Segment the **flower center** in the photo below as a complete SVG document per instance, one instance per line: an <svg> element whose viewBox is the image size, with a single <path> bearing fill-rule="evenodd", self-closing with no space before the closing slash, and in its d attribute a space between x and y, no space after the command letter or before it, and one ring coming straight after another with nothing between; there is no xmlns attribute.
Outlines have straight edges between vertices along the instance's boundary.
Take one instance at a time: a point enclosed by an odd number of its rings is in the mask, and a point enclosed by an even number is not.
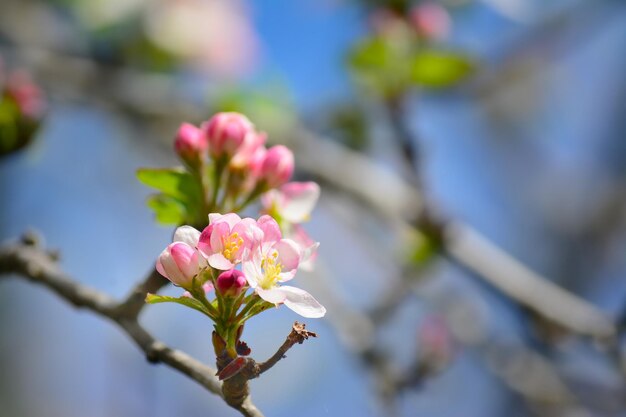
<svg viewBox="0 0 626 417"><path fill-rule="evenodd" d="M237 232L236 232L226 237L222 237L222 241L223 247L222 253L225 258L232 262L234 262L236 256L244 242Z"/></svg>
<svg viewBox="0 0 626 417"><path fill-rule="evenodd" d="M275 286L278 280L279 275L282 271L282 264L276 261L278 254L275 250L271 256L264 258L261 262L261 267L263 270L263 278L259 285L264 289L267 290Z"/></svg>

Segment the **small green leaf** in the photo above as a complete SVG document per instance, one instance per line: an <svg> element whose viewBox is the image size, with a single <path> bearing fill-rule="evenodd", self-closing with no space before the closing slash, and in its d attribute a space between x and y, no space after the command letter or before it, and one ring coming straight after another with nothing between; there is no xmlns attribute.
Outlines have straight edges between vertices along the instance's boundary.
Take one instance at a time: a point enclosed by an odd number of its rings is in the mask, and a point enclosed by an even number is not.
<svg viewBox="0 0 626 417"><path fill-rule="evenodd" d="M466 57L460 54L449 52L432 50L418 53L413 59L411 77L413 82L421 86L432 88L444 88L453 86L463 80L466 76L470 74L474 67L473 63Z"/></svg>
<svg viewBox="0 0 626 417"><path fill-rule="evenodd" d="M440 244L432 237L418 230L417 229L410 246L409 260L412 264L419 267L425 266L434 259L440 248Z"/></svg>
<svg viewBox="0 0 626 417"><path fill-rule="evenodd" d="M390 53L386 42L379 38L370 38L357 45L350 54L348 59L351 66L357 70L369 70L383 67L388 63Z"/></svg>
<svg viewBox="0 0 626 417"><path fill-rule="evenodd" d="M163 194L157 194L149 197L146 204L150 208L154 211L156 220L158 223L166 225L179 225L185 223L186 217L186 212L185 205L175 198L167 196Z"/></svg>
<svg viewBox="0 0 626 417"><path fill-rule="evenodd" d="M149 304L155 304L169 302L180 304L189 307L198 311L212 318L210 314L202 304L202 303L195 299L188 297L177 297L164 296L148 293L145 300Z"/></svg>
<svg viewBox="0 0 626 417"><path fill-rule="evenodd" d="M183 201L195 201L202 197L202 190L196 179L192 175L181 168L165 168L161 169L143 168L137 171L137 177L139 181L148 186L156 189L162 192L166 195L177 198Z"/></svg>
<svg viewBox="0 0 626 417"><path fill-rule="evenodd" d="M355 46L349 54L348 61L357 82L363 87L373 93L385 97L393 97L408 88L411 82L411 68L409 61L412 53L409 43L401 42L391 42L385 38L373 37L365 40Z"/></svg>

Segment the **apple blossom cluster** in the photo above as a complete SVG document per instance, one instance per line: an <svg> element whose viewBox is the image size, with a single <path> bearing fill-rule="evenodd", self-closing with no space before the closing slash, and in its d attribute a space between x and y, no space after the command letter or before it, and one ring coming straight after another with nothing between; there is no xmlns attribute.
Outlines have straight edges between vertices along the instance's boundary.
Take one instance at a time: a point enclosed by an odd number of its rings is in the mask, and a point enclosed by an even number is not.
<svg viewBox="0 0 626 417"><path fill-rule="evenodd" d="M263 192L286 183L292 176L294 169L294 158L292 152L284 145L276 145L267 149L265 145L267 134L256 131L252 123L243 115L231 111L217 114L199 127L186 123L182 124L177 134L174 145L178 155L193 169L203 164L206 155L215 162L215 179L219 182L223 175L227 175L222 203L234 202L240 195L248 193L248 199L257 197Z"/></svg>
<svg viewBox="0 0 626 417"><path fill-rule="evenodd" d="M187 123L181 125L175 137L174 148L185 168L159 169L142 169L137 173L140 181L160 191L149 203L157 215L157 219L165 223L175 221L178 225L171 243L162 252L155 263L157 271L184 291L179 298L148 294L146 301L150 303L175 302L202 312L214 322L213 344L218 358L231 360L249 354L250 350L240 339L245 321L268 309L284 305L303 317L318 318L325 316L326 309L308 292L287 284L299 269L312 270L319 244L309 237L301 225L309 219L320 193L319 186L313 182L289 182L294 170L294 156L286 146L278 145L269 148L265 146L266 134L257 131L252 123L242 114L229 112L217 114L198 127ZM260 203L260 218L242 217L238 214L255 202Z"/></svg>
<svg viewBox="0 0 626 417"><path fill-rule="evenodd" d="M38 85L34 83L29 74L22 70L6 71L0 56L0 155L12 152L26 145L31 141L44 113L45 107L44 95Z"/></svg>
<svg viewBox="0 0 626 417"><path fill-rule="evenodd" d="M263 215L257 220L250 218L241 218L236 213L222 214L213 213L209 215L210 224L201 232L190 226L179 227L175 232L174 241L160 255L156 264L157 271L176 285L187 290L186 297L195 297L194 287L202 286L199 302L206 297L206 293L214 290L222 297L238 297L249 289L253 291L248 300L265 301L275 305L284 304L293 311L305 317L312 318L323 317L326 310L308 293L302 289L282 284L294 278L298 267L310 260L319 243L314 243L305 248L291 239L283 238L278 222L269 215ZM242 323L250 317L241 316Z"/></svg>

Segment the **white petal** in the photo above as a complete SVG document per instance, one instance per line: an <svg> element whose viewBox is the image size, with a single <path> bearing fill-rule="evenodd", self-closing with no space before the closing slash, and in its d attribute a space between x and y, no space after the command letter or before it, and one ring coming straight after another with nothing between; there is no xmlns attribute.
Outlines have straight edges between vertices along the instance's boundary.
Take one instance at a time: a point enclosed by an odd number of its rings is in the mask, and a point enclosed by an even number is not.
<svg viewBox="0 0 626 417"><path fill-rule="evenodd" d="M308 183L290 183L286 185L298 186L292 190L284 190L286 195L286 204L282 207L281 214L287 221L294 223L302 223L308 219L319 198L320 192L320 187L315 183L312 182Z"/></svg>
<svg viewBox="0 0 626 417"><path fill-rule="evenodd" d="M276 289L285 295L284 304L289 308L301 316L309 318L320 318L324 316L326 312L326 310L314 297L304 290L295 287L287 286L283 286Z"/></svg>
<svg viewBox="0 0 626 417"><path fill-rule="evenodd" d="M301 261L302 262L307 262L316 252L320 244L319 242L314 243L308 247L304 248L302 248Z"/></svg>
<svg viewBox="0 0 626 417"><path fill-rule="evenodd" d="M247 261L242 264L242 271L243 271L247 281L251 288L256 288L261 277L261 272L259 266L253 261Z"/></svg>
<svg viewBox="0 0 626 417"><path fill-rule="evenodd" d="M265 290L259 286L255 290L260 297L264 300L271 303L278 304L284 302L286 297L285 293L280 290L283 288L277 287Z"/></svg>
<svg viewBox="0 0 626 417"><path fill-rule="evenodd" d="M173 242L183 242L194 248L197 248L198 243L200 235L200 231L199 231L194 228L190 226L183 226L178 228L177 228L174 234Z"/></svg>

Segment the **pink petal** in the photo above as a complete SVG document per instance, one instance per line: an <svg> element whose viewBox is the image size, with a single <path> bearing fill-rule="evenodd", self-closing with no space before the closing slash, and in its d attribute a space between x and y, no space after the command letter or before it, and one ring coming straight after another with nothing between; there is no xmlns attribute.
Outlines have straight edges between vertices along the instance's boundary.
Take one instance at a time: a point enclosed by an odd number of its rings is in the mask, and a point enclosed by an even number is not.
<svg viewBox="0 0 626 417"><path fill-rule="evenodd" d="M159 257L159 261L163 271L166 273L162 274L167 278L173 283L178 285L183 286L187 284L187 279L180 270L174 259L171 254L170 254L169 247L163 251Z"/></svg>
<svg viewBox="0 0 626 417"><path fill-rule="evenodd" d="M220 270L227 270L232 269L235 265L227 259L220 253L209 255L208 260L209 265L214 268Z"/></svg>
<svg viewBox="0 0 626 417"><path fill-rule="evenodd" d="M209 214L209 224L214 224L224 222L228 224L229 228L233 228L237 223L241 221L241 218L237 214L233 213L228 213L224 215L217 213L213 213Z"/></svg>
<svg viewBox="0 0 626 417"><path fill-rule="evenodd" d="M257 222L257 226L263 231L263 243L273 243L278 241L282 238L282 234L279 226L275 219L268 215L262 215Z"/></svg>
<svg viewBox="0 0 626 417"><path fill-rule="evenodd" d="M171 256L181 272L187 277L192 277L198 273L198 256L196 250L185 243L179 242L175 242L169 246Z"/></svg>
<svg viewBox="0 0 626 417"><path fill-rule="evenodd" d="M278 250L278 261L282 266L285 272L293 270L297 268L300 261L300 247L293 240L287 239L282 239L273 245L273 249Z"/></svg>
<svg viewBox="0 0 626 417"><path fill-rule="evenodd" d="M197 247L201 254L205 257L210 256L213 252L211 248L211 242L210 244L211 236L213 231L214 225L208 225L202 232L199 238Z"/></svg>
<svg viewBox="0 0 626 417"><path fill-rule="evenodd" d="M261 230L257 225L255 220L251 218L244 218L232 228L232 233L237 233L242 238L244 242L242 246L239 251L241 254L244 249L251 249L257 246L262 238L263 234Z"/></svg>
<svg viewBox="0 0 626 417"><path fill-rule="evenodd" d="M161 265L160 257L159 257L156 262L156 269L160 274L166 278L167 278L167 274L162 264Z"/></svg>
<svg viewBox="0 0 626 417"><path fill-rule="evenodd" d="M211 253L220 253L224 250L223 243L223 239L228 237L230 234L230 228L228 224L224 222L218 222L213 225L213 229L210 238Z"/></svg>
<svg viewBox="0 0 626 417"><path fill-rule="evenodd" d="M177 228L174 234L173 242L182 242L187 244L192 247L196 248L201 234L201 232L190 226L183 226L178 228Z"/></svg>
<svg viewBox="0 0 626 417"><path fill-rule="evenodd" d="M283 286L276 289L285 296L284 304L293 311L302 316L308 318L320 318L324 316L327 310L311 295L307 292L301 289L289 286Z"/></svg>

